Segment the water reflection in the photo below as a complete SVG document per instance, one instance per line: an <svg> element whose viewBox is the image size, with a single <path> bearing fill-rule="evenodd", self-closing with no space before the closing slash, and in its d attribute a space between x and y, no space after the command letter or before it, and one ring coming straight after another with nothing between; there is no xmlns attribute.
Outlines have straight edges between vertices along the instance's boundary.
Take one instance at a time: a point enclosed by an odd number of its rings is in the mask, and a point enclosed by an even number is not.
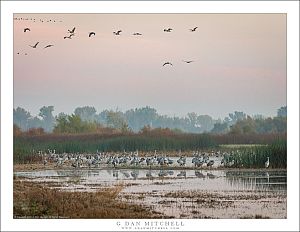
<svg viewBox="0 0 300 232"><path fill-rule="evenodd" d="M20 172L16 172L15 175L45 181L68 181L79 182L82 184L103 184L113 184L118 181L133 182L131 181L144 185L152 184L144 180L164 179L167 178L171 185L180 186L180 188L195 189L226 190L269 190L273 191L282 190L286 191L287 185L287 171L274 171L270 170L266 171L258 170L250 171L232 170L228 171L224 170L157 170L133 169L106 169L104 170L49 170Z"/></svg>
<svg viewBox="0 0 300 232"><path fill-rule="evenodd" d="M252 172L246 171L240 172L228 171L226 174L227 180L230 184L230 185L243 187L244 189L259 190L286 190L287 186L287 178L286 171L250 171Z"/></svg>

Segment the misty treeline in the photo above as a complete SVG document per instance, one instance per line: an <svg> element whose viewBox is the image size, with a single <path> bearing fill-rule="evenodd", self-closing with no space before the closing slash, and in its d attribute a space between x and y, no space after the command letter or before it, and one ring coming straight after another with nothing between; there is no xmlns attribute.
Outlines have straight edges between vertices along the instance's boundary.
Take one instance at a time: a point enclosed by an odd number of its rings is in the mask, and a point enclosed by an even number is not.
<svg viewBox="0 0 300 232"><path fill-rule="evenodd" d="M193 112L184 117L172 117L158 114L156 110L148 106L140 108L132 109L122 112L118 110L104 110L98 114L95 108L90 106L78 107L75 109L73 114L69 115L60 112L57 116L53 116L54 106L43 106L37 116L33 116L25 109L18 107L13 112L14 122L14 134L23 133L42 134L46 132L61 133L104 133L108 134L119 133L134 133L138 132L143 133L153 132L162 133L200 133L229 134L270 133L282 133L286 132L287 112L287 106L282 107L277 110L277 116L267 118L262 115L257 115L251 116L247 115L243 112L236 111L227 115L224 119L214 119L208 115L199 115Z"/></svg>

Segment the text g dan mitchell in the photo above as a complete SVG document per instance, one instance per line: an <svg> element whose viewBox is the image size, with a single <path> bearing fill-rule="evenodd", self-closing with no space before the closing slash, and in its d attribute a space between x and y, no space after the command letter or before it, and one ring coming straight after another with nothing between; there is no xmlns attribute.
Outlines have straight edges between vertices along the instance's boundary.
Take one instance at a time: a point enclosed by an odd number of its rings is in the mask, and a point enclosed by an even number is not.
<svg viewBox="0 0 300 232"><path fill-rule="evenodd" d="M122 228L123 229L127 230L134 229L145 229L149 230L153 229L157 230L162 229L162 230L167 229L181 229L179 228L184 226L184 225L183 221L167 221L161 220L163 221L119 221L117 222L117 226Z"/></svg>

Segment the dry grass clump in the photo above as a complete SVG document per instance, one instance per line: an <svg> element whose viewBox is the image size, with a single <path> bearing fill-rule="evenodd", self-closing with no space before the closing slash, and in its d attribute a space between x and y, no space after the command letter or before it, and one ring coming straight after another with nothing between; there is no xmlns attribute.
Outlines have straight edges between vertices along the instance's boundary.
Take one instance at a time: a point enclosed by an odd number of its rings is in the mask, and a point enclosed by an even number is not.
<svg viewBox="0 0 300 232"><path fill-rule="evenodd" d="M123 187L119 186L95 192L66 192L55 189L51 189L40 184L27 181L14 180L14 202L13 213L15 218L23 218L21 217L30 218L104 218L108 219L123 218L160 218L161 215L156 214L139 205L136 205L123 202L117 199L117 197Z"/></svg>

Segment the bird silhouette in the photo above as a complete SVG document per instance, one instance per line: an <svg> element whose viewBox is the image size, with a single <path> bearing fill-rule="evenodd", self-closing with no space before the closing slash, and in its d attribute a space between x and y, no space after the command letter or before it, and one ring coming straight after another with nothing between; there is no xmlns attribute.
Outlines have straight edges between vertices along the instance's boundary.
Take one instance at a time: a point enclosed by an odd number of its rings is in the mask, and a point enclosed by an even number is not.
<svg viewBox="0 0 300 232"><path fill-rule="evenodd" d="M121 30L119 30L116 32L112 32L116 35L121 35L119 34L123 31Z"/></svg>
<svg viewBox="0 0 300 232"><path fill-rule="evenodd" d="M44 49L47 48L54 46L55 45L48 45L44 47Z"/></svg>
<svg viewBox="0 0 300 232"><path fill-rule="evenodd" d="M25 28L24 31L25 32L30 31L30 29L29 28Z"/></svg>
<svg viewBox="0 0 300 232"><path fill-rule="evenodd" d="M193 27L195 28L190 29L191 32L195 32L198 27Z"/></svg>
<svg viewBox="0 0 300 232"><path fill-rule="evenodd" d="M68 30L69 33L73 34L75 31L75 26L72 30Z"/></svg>
<svg viewBox="0 0 300 232"><path fill-rule="evenodd" d="M167 28L169 29L164 29L164 32L170 32L174 29L171 28Z"/></svg>
<svg viewBox="0 0 300 232"><path fill-rule="evenodd" d="M90 32L89 35L90 38L93 34L95 37L95 32Z"/></svg>
<svg viewBox="0 0 300 232"><path fill-rule="evenodd" d="M163 65L163 66L168 65L174 66L173 65L173 64L169 62L165 62Z"/></svg>
<svg viewBox="0 0 300 232"><path fill-rule="evenodd" d="M183 62L188 63L188 64L193 62L195 61L189 60L187 61L183 60Z"/></svg>
<svg viewBox="0 0 300 232"><path fill-rule="evenodd" d="M143 34L139 33L135 33L132 35L138 35L138 36Z"/></svg>
<svg viewBox="0 0 300 232"><path fill-rule="evenodd" d="M73 33L68 36L64 36L64 39L68 39L66 38L70 39L72 39L70 38L76 34Z"/></svg>
<svg viewBox="0 0 300 232"><path fill-rule="evenodd" d="M35 48L36 48L39 43L38 41L36 44L32 46L33 45L29 45L30 47Z"/></svg>

